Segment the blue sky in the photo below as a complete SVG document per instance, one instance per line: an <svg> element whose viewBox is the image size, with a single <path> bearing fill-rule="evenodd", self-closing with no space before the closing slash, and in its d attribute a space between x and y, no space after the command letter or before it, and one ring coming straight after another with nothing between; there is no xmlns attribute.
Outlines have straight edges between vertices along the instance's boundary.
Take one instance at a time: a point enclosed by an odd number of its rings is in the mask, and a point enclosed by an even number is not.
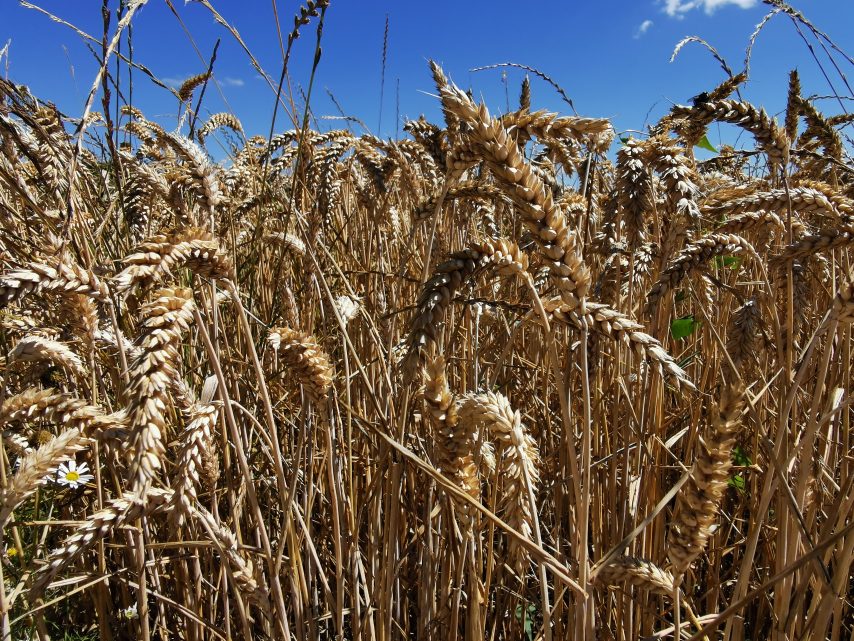
<svg viewBox="0 0 854 641"><path fill-rule="evenodd" d="M716 47L736 72L742 69L747 38L770 8L758 0L656 0L577 2L446 1L424 2L331 0L322 41L323 53L311 100L315 116L339 114L325 90L331 91L347 114L361 118L375 134L379 123L382 38L387 14L390 21L381 135L395 135L398 98L401 118L426 114L432 121L441 119L427 64L429 57L438 60L456 83L482 97L494 112L505 110L507 98L514 109L524 72L508 68L506 93L501 70L471 72L470 68L509 61L536 67L554 78L567 91L580 115L611 118L618 130L637 129L661 116L673 102L686 103L694 95L717 84L724 76L717 62L698 44L688 44L673 63L668 62L674 47L684 36L699 35ZM202 109L211 113L232 108L249 134L267 134L275 96L253 68L244 52L199 2L172 1L201 56L164 0L150 0L133 21L134 57L171 84L204 70L217 37L223 38L214 70L221 90L209 89ZM0 49L12 39L0 72L29 87L37 96L52 101L69 116L79 116L97 70L95 60L77 33L12 0L0 0ZM774 113L784 109L789 69L799 68L804 94L829 94L831 89L788 16L771 19L759 38L753 54L750 82L742 95ZM218 10L236 27L265 70L277 79L282 59L271 0L211 0ZM850 55L854 55L854 3L850 0L792 1L794 5ZM35 3L100 39L102 26L99 0L44 0ZM137 72L134 77L134 104L167 126L175 124L176 100ZM313 22L297 42L289 65L294 88L307 85L314 45ZM565 112L569 109L548 85L533 78L533 107ZM813 38L809 38L838 93L851 94ZM292 1L276 3L283 30L289 31L299 3ZM854 85L854 68L838 56L836 62ZM826 101L819 104L827 113L840 113L840 104ZM323 128L340 128L341 121L320 121ZM292 126L280 117L277 131Z"/></svg>

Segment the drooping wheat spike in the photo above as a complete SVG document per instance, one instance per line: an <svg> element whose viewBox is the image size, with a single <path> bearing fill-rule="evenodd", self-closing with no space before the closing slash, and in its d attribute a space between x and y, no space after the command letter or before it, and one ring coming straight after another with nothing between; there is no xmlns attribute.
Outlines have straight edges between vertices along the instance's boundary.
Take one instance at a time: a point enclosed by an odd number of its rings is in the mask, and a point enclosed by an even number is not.
<svg viewBox="0 0 854 641"><path fill-rule="evenodd" d="M625 289L628 281L628 276L629 262L625 255L621 253L614 253L606 259L595 284L593 290L597 300L613 305L617 302L618 298Z"/></svg>
<svg viewBox="0 0 854 641"><path fill-rule="evenodd" d="M743 238L734 234L725 234L711 233L691 243L669 264L647 296L647 306L648 310L657 305L664 295L678 285L687 275L703 266L714 257L727 253L732 253L743 250L752 256L756 256L755 250L750 243Z"/></svg>
<svg viewBox="0 0 854 641"><path fill-rule="evenodd" d="M770 164L774 166L784 166L788 160L788 141L785 133L763 109L758 109L749 103L732 100L721 100L700 103L692 107L676 107L673 114L686 119L690 127L700 126L704 129L713 121L728 122L744 128L753 134L758 144L767 155ZM692 145L696 142L686 138L686 142Z"/></svg>
<svg viewBox="0 0 854 641"><path fill-rule="evenodd" d="M9 335L15 337L38 333L43 336L53 338L58 337L60 333L58 330L50 330L46 333L42 323L36 318L28 314L18 314L14 313L9 310L4 310L0 317L0 326L9 333Z"/></svg>
<svg viewBox="0 0 854 641"><path fill-rule="evenodd" d="M742 85L747 81L748 76L745 70L722 81L719 85L709 92L709 101L713 102L726 99Z"/></svg>
<svg viewBox="0 0 854 641"><path fill-rule="evenodd" d="M264 240L270 242L278 244L290 252L298 256L304 256L306 252L306 247L304 242L297 236L293 234L280 231L270 231L264 233Z"/></svg>
<svg viewBox="0 0 854 641"><path fill-rule="evenodd" d="M174 491L171 501L175 506L170 515L180 527L197 499L197 488L202 482L202 476L210 458L210 450L213 446L214 431L218 414L218 405L209 403L197 403L192 405L186 413L187 424L180 438L181 444L171 486Z"/></svg>
<svg viewBox="0 0 854 641"><path fill-rule="evenodd" d="M167 132L157 138L159 142L173 150L182 163L173 179L173 187L180 185L195 196L210 215L213 211L226 200L220 185L220 168L211 162L204 150L192 140L177 134Z"/></svg>
<svg viewBox="0 0 854 641"><path fill-rule="evenodd" d="M423 287L417 303L417 313L410 325L409 350L405 366L406 372L413 373L426 346L436 341L437 331L441 323L453 297L468 280L487 269L494 269L497 274L506 275L523 273L527 270L528 260L515 243L504 240L473 243L469 248L452 254L449 259L437 266L432 276Z"/></svg>
<svg viewBox="0 0 854 641"><path fill-rule="evenodd" d="M10 353L8 365L20 362L48 362L63 368L80 380L85 380L87 376L87 369L80 358L67 344L35 335L30 335L21 339Z"/></svg>
<svg viewBox="0 0 854 641"><path fill-rule="evenodd" d="M46 481L46 477L55 473L60 464L68 460L77 452L83 450L87 446L88 440L78 428L72 428L64 431L58 436L24 457L17 472L9 480L8 484L0 493L0 527L4 526L14 510L38 489Z"/></svg>
<svg viewBox="0 0 854 641"><path fill-rule="evenodd" d="M242 133L243 129L240 120L234 114L227 112L221 112L212 115L198 131L197 135L200 142L204 143L205 137L217 129L226 128L238 133Z"/></svg>
<svg viewBox="0 0 854 641"><path fill-rule="evenodd" d="M191 289L164 289L156 292L153 300L141 309L142 321L141 355L130 365L130 380L127 396L130 400L129 416L131 432L129 446L131 461L129 472L133 493L144 499L157 471L161 468L165 447L164 443L166 424L168 393L177 368L182 333L192 323L194 302Z"/></svg>
<svg viewBox="0 0 854 641"><path fill-rule="evenodd" d="M173 231L169 234L153 236L138 247L136 251L124 260L127 267L115 277L114 282L117 290L122 293L137 285L144 290L160 283L172 274L172 270L178 267L186 267L200 275L216 279L230 276L232 267L230 260L220 248L218 241L209 233L201 229L191 227Z"/></svg>
<svg viewBox="0 0 854 641"><path fill-rule="evenodd" d="M169 201L169 187L164 176L150 165L128 155L122 155L122 166L126 174L126 179L122 191L124 217L136 243L147 233L157 209Z"/></svg>
<svg viewBox="0 0 854 641"><path fill-rule="evenodd" d="M4 307L13 301L18 300L33 292L47 292L63 295L69 293L85 294L100 302L108 302L110 293L107 284L90 271L86 270L78 265L62 262L52 265L36 262L32 262L23 267L6 272L0 279L0 307Z"/></svg>
<svg viewBox="0 0 854 641"><path fill-rule="evenodd" d="M126 123L123 128L125 132L139 139L142 144L140 147L150 151L157 147L156 136L149 125L154 123L149 123L145 121L134 120Z"/></svg>
<svg viewBox="0 0 854 641"><path fill-rule="evenodd" d="M672 130L678 133L686 142L688 148L692 148L705 135L708 123L686 117L685 112L686 108L682 106L676 106L651 129L652 135L660 135ZM744 71L734 76L730 76L709 92L699 94L692 101L695 105L700 102L713 102L726 99L742 84L747 80L747 75Z"/></svg>
<svg viewBox="0 0 854 641"><path fill-rule="evenodd" d="M126 432L127 418L122 412L111 414L104 414L102 410L72 396L50 389L40 390L32 388L20 393L6 398L0 409L0 424L44 420L64 427L78 429L85 438L108 439L119 437Z"/></svg>
<svg viewBox="0 0 854 641"><path fill-rule="evenodd" d="M93 514L81 525L77 526L74 534L67 538L59 548L51 552L47 565L43 566L34 577L29 593L31 599L36 599L43 593L53 579L71 563L117 529L133 522L145 516L149 516L161 510L166 506L171 495L171 491L152 488L144 498L132 493L125 493L123 497L110 500L105 508Z"/></svg>
<svg viewBox="0 0 854 641"><path fill-rule="evenodd" d="M383 194L389 193L391 179L398 168L396 163L390 158L380 153L375 147L373 139L362 137L357 141L354 151L354 157L365 171L377 192Z"/></svg>
<svg viewBox="0 0 854 641"><path fill-rule="evenodd" d="M780 254L773 259L771 263L772 267L778 267L787 261L806 257L825 252L847 247L854 243L854 225L843 225L838 228L831 228L823 229L815 233L802 236L792 244L784 247Z"/></svg>
<svg viewBox="0 0 854 641"><path fill-rule="evenodd" d="M105 439L125 432L126 420L123 414L106 415L99 409L88 405L83 401L50 389L46 390L29 389L24 392L7 398L0 409L0 424L22 422L49 421L65 428L60 435L24 457L18 470L0 496L0 526L6 522L14 509L35 492L47 477L55 472L59 464L67 460L75 453L84 449L92 438Z"/></svg>
<svg viewBox="0 0 854 641"><path fill-rule="evenodd" d="M508 524L528 538L532 539L534 514L530 501L535 496L539 478L539 453L534 439L525 429L518 411L513 410L507 398L500 394L485 392L486 393L465 395L458 401L457 412L459 423L464 432L474 434L476 438L483 438L486 432L499 443L499 458L497 472L503 483L500 505ZM509 544L509 557L518 575L523 576L529 557L527 551L512 538ZM533 496L529 496L528 483L530 483Z"/></svg>
<svg viewBox="0 0 854 641"><path fill-rule="evenodd" d="M328 146L316 148L308 169L310 176L309 182L319 195L319 204L320 212L325 220L331 216L340 200L341 194L342 181L338 172L339 158L351 148L355 140L353 136L349 134L331 142ZM420 149L420 145L414 145Z"/></svg>
<svg viewBox="0 0 854 641"><path fill-rule="evenodd" d="M675 574L682 575L702 552L710 538L721 500L727 487L732 463L731 457L740 422L744 393L743 388L727 387L721 396L719 407L712 407L710 428L705 436L698 439L697 446L699 450L689 479L677 495L676 504L667 541L668 554Z"/></svg>
<svg viewBox="0 0 854 641"><path fill-rule="evenodd" d="M67 188L67 174L63 170L71 152L71 148L68 141L68 136L61 119L54 106L44 106L36 109L27 122L35 138L34 143L30 148L34 156L39 160L38 167L40 172L52 190L59 191Z"/></svg>
<svg viewBox="0 0 854 641"><path fill-rule="evenodd" d="M181 85L178 90L178 98L182 103L186 103L190 101L195 90L197 88L207 81L209 77L209 72L205 72L187 78Z"/></svg>
<svg viewBox="0 0 854 641"><path fill-rule="evenodd" d="M303 387L310 399L320 406L322 406L332 385L334 371L328 356L312 335L287 327L280 327L271 329L267 341L274 353L282 359L283 363L292 373Z"/></svg>
<svg viewBox="0 0 854 641"><path fill-rule="evenodd" d="M424 116L420 116L417 120L410 120L405 123L403 129L411 135L417 143L421 145L432 158L437 166L444 167L445 163L446 143L443 130L437 126L427 121Z"/></svg>
<svg viewBox="0 0 854 641"><path fill-rule="evenodd" d="M215 491L220 473L220 460L216 445L216 435L212 428L216 425L212 424L210 438L202 441L200 450L201 458L201 466L198 471L202 488L207 492ZM209 376L206 380L199 400L199 404L206 405L211 404L218 408L220 403L213 400L218 384L216 376Z"/></svg>
<svg viewBox="0 0 854 641"><path fill-rule="evenodd" d="M194 506L189 509L189 514L206 532L213 543L217 546L226 562L230 573L238 590L255 602L266 613L270 612L267 590L259 584L255 576L255 570L251 561L240 554L237 538L230 530L219 523L211 513L200 506Z"/></svg>
<svg viewBox="0 0 854 641"><path fill-rule="evenodd" d="M842 221L847 224L854 223L854 198L847 195L841 190L830 185L824 182L804 178L798 180L798 186L814 190L824 195L832 206L827 212L831 217L837 213L841 215ZM837 218L832 218L832 222L837 222Z"/></svg>
<svg viewBox="0 0 854 641"><path fill-rule="evenodd" d="M491 441L482 440L478 454L479 464L479 473L485 478L494 479L497 468L497 461L495 455L495 449Z"/></svg>
<svg viewBox="0 0 854 641"><path fill-rule="evenodd" d="M582 150L566 142L557 140L546 139L541 141L544 145L544 151L535 158L536 163L542 159L546 159L562 168L567 177L572 176L574 172L580 175L580 184L585 184L586 180L583 177L584 173L585 161L581 154ZM563 203L559 203L559 206L563 207L566 214L570 213L566 208Z"/></svg>
<svg viewBox="0 0 854 641"><path fill-rule="evenodd" d="M726 349L733 364L736 368L741 368L745 363L755 358L756 347L758 343L757 339L761 328L761 314L757 300L755 297L747 301L732 314L727 335Z"/></svg>
<svg viewBox="0 0 854 641"><path fill-rule="evenodd" d="M763 210L760 210L737 215L730 218L715 229L715 233L724 234L737 234L742 235L747 231L767 225L771 225L780 229L785 229L785 224L781 218L776 213Z"/></svg>
<svg viewBox="0 0 854 641"><path fill-rule="evenodd" d="M510 202L502 190L496 185L482 181L466 181L448 189L444 199L445 205L457 200L469 200L473 199L505 201ZM425 221L433 216L439 196L435 195L430 198L422 200L418 205L413 218L416 223Z"/></svg>
<svg viewBox="0 0 854 641"><path fill-rule="evenodd" d="M607 565L601 568L596 576L596 581L604 585L630 585L657 594L668 596L674 595L675 583L674 578L671 573L659 567L650 561L641 558L629 556L618 556Z"/></svg>
<svg viewBox="0 0 854 641"><path fill-rule="evenodd" d="M784 124L788 140L792 143L797 139L798 122L800 114L801 104L801 87L798 73L796 69L790 72L789 77L789 84Z"/></svg>
<svg viewBox="0 0 854 641"><path fill-rule="evenodd" d="M475 425L460 422L454 397L451 393L446 374L444 358L440 356L427 362L424 374L425 385L423 393L424 400L436 431L435 450L436 462L440 472L473 497L479 496L480 488L476 458L478 436ZM467 506L460 506L467 520L471 514Z"/></svg>
<svg viewBox="0 0 854 641"><path fill-rule="evenodd" d="M545 311L554 319L580 331L587 328L613 340L623 342L648 360L662 374L672 377L676 383L691 388L695 388L687 374L661 345L657 339L641 331L643 326L620 312L598 303L589 303L583 315L558 299L543 301Z"/></svg>
<svg viewBox="0 0 854 641"><path fill-rule="evenodd" d="M604 151L610 146L614 133L610 121L605 119L562 116L542 110L534 112L525 110L515 112L503 115L499 120L501 125L511 133L515 130L524 131L528 140L531 136L543 140L572 141L590 145L592 151Z"/></svg>
<svg viewBox="0 0 854 641"><path fill-rule="evenodd" d="M552 275L564 300L568 305L581 306L586 298L592 281L589 269L584 262L577 233L567 225L563 212L556 206L552 193L536 175L500 122L490 117L485 105L477 107L469 96L453 85L449 84L439 66L431 62L434 78L440 93L444 112L468 124L466 135L476 146L478 152L486 162L496 179L516 205L523 221L552 267Z"/></svg>
<svg viewBox="0 0 854 641"><path fill-rule="evenodd" d="M847 283L839 289L838 293L834 298L832 306L832 318L843 324L847 324L854 323L854 280L849 279Z"/></svg>
<svg viewBox="0 0 854 641"><path fill-rule="evenodd" d="M425 187L428 192L437 185L440 179L439 172L439 167L432 155L423 145L417 142L404 139L396 141L396 146L406 160L406 164L414 168L417 168L420 176L422 191Z"/></svg>
<svg viewBox="0 0 854 641"><path fill-rule="evenodd" d="M791 187L788 192L784 189L775 189L763 192L756 192L750 195L729 199L703 207L703 212L707 215L719 218L750 211L766 210L783 213L787 211L788 204L791 203L792 210L801 214L807 214L815 212L820 212L839 220L841 213L823 192L807 187Z"/></svg>

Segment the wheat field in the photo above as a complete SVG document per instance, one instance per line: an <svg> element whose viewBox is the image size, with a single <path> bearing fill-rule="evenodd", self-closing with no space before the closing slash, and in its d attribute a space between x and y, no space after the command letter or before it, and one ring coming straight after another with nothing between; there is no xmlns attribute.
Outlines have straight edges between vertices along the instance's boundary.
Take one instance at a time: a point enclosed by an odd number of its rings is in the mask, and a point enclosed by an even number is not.
<svg viewBox="0 0 854 641"><path fill-rule="evenodd" d="M409 121L400 140L308 126L248 139L234 113L203 116L198 106L211 74L196 75L175 92L183 113L178 130L167 130L127 103L112 111L106 62L80 119L68 118L15 82L0 80L0 410L1 638L11 639L259 639L448 640L539 639L854 640L854 439L852 433L854 166L843 129L854 117L821 113L792 72L780 121L737 95L749 75L734 73L686 106L677 104L645 133L618 137L608 119L543 112L526 77L515 110L495 115L430 63L443 122ZM694 156L713 122L743 131L742 148L724 146L707 161ZM323 22L329 2L311 1L301 9L288 42ZM214 138L229 147L228 158L216 162L207 147Z"/></svg>

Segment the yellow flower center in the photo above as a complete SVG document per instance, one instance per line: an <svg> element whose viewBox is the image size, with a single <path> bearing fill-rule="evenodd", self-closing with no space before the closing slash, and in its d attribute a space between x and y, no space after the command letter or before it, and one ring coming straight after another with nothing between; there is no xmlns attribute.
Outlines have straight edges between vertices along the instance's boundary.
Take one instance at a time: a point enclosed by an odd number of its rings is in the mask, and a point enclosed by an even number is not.
<svg viewBox="0 0 854 641"><path fill-rule="evenodd" d="M66 475L66 480L70 482L75 482L79 480L80 476L79 472L73 471L69 471Z"/></svg>
<svg viewBox="0 0 854 641"><path fill-rule="evenodd" d="M7 549L7 556L12 557L16 556L18 552L16 548L12 547Z"/></svg>

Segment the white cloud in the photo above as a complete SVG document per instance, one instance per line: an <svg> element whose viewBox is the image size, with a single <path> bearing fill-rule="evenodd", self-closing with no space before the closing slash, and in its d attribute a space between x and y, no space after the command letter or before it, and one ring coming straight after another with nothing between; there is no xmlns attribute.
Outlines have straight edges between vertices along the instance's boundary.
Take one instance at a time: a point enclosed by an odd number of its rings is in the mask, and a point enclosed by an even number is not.
<svg viewBox="0 0 854 641"><path fill-rule="evenodd" d="M652 20L647 19L642 22L636 30L633 36L634 39L638 39L647 33L654 24Z"/></svg>
<svg viewBox="0 0 854 641"><path fill-rule="evenodd" d="M162 78L163 82L170 86L174 88L178 88L183 84L184 80L183 78L169 77Z"/></svg>
<svg viewBox="0 0 854 641"><path fill-rule="evenodd" d="M236 87L243 87L245 83L243 79L239 78L229 77L224 77L221 81L223 85L227 86Z"/></svg>
<svg viewBox="0 0 854 641"><path fill-rule="evenodd" d="M734 5L742 9L747 9L751 8L757 4L757 0L663 0L665 14L671 17L682 18L686 13L695 9L702 8L707 15L710 15L720 8L729 5Z"/></svg>

